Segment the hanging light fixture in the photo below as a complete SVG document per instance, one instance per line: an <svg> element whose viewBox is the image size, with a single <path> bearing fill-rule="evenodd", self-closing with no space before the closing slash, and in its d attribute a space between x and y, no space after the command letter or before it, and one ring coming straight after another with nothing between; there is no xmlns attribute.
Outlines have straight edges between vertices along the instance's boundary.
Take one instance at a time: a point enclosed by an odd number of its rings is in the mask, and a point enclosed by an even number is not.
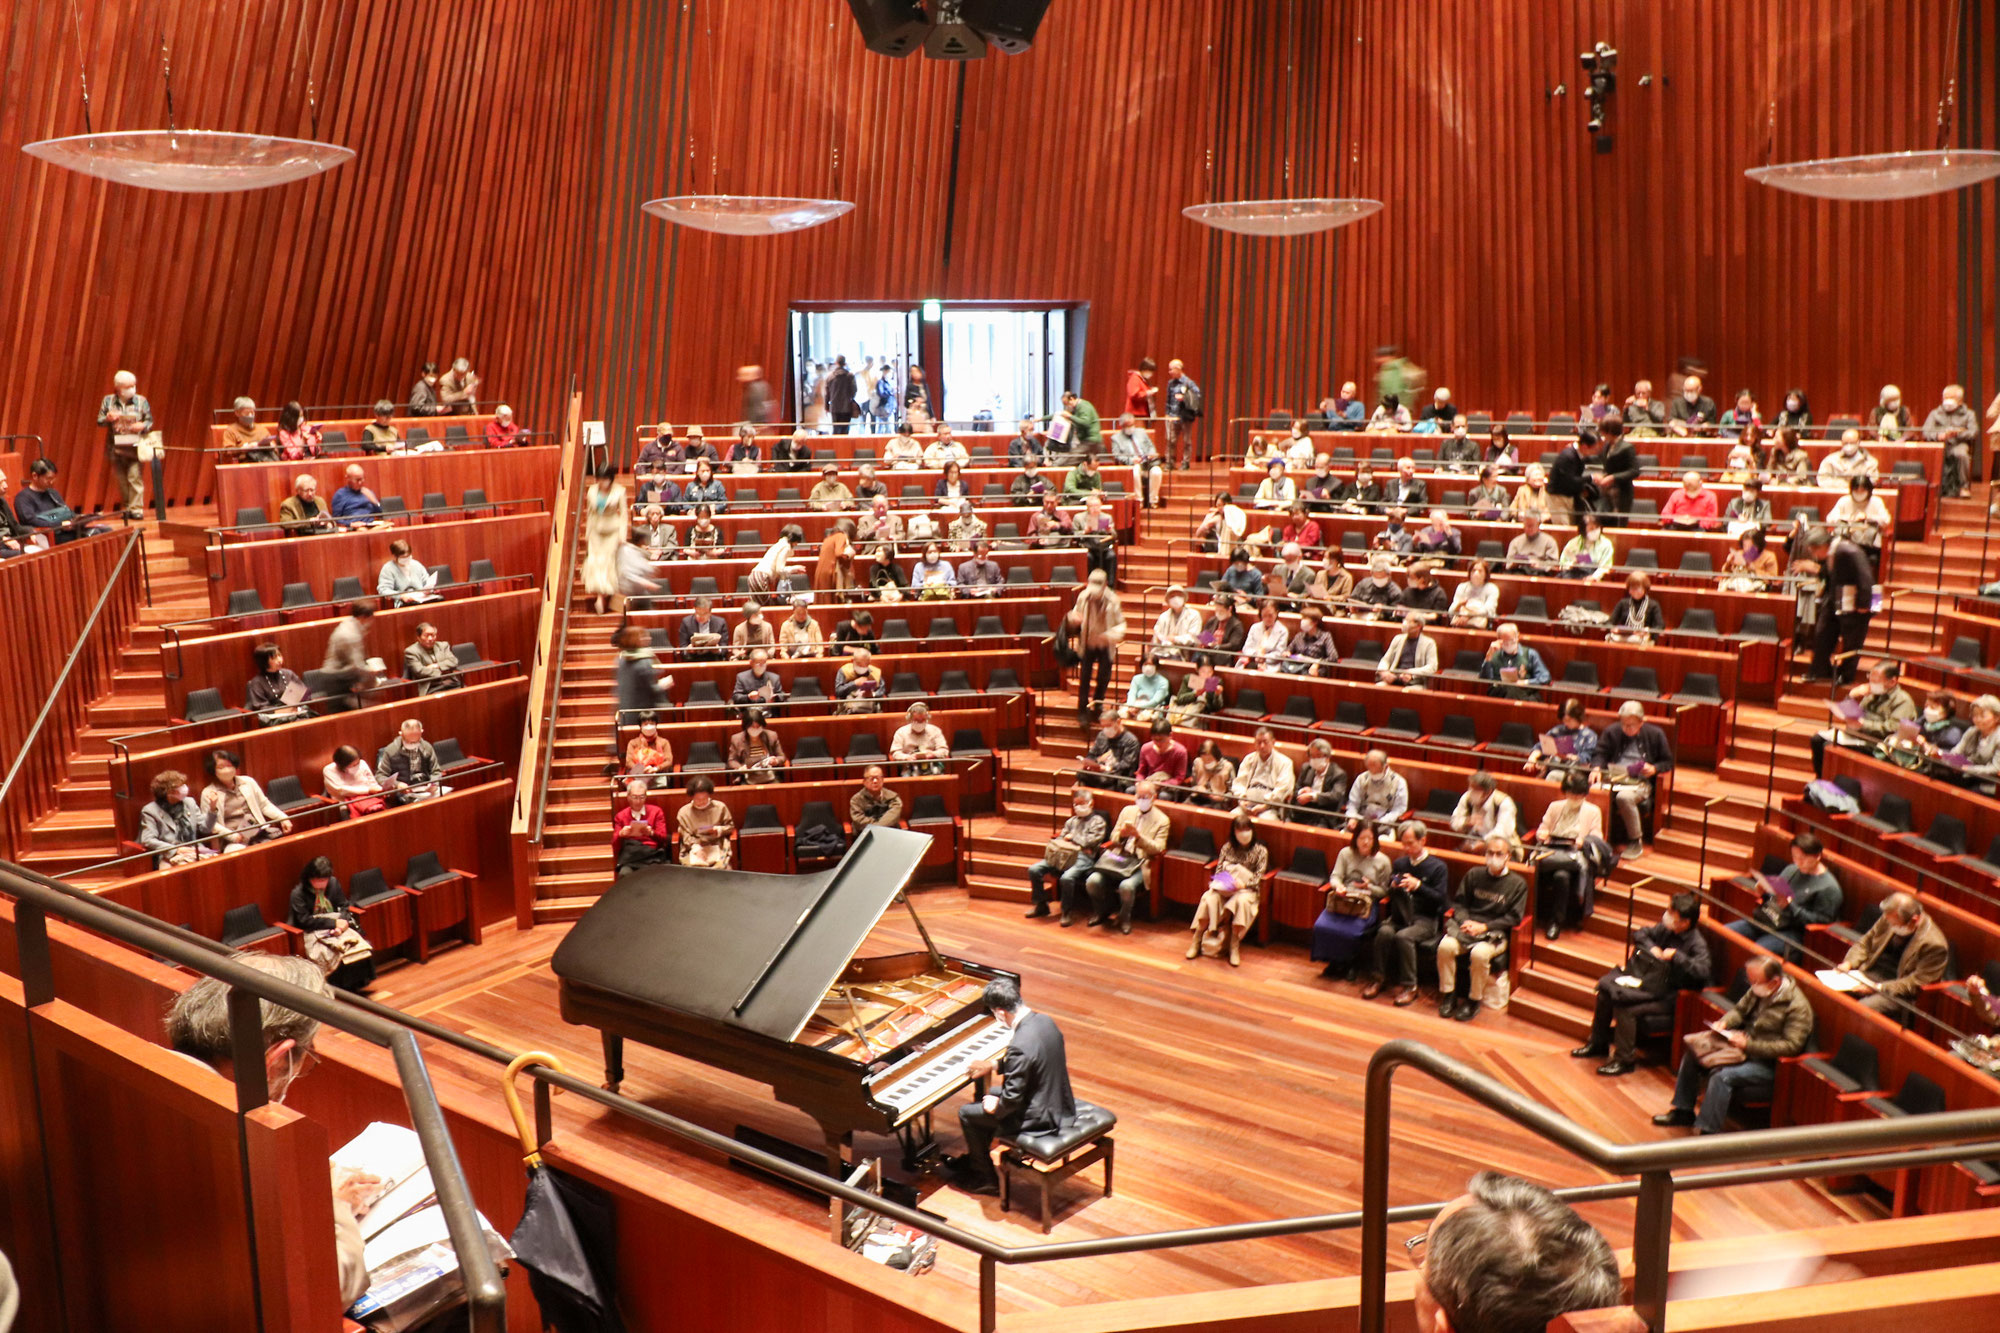
<svg viewBox="0 0 2000 1333"><path fill-rule="evenodd" d="M1924 197L1968 187L2000 176L2000 150L1950 148L1951 113L1955 105L1957 54L1962 21L1963 0L1955 7L1945 86L1938 105L1935 148L1828 158L1775 164L1769 162L1775 139L1775 72L1768 112L1766 164L1745 170L1746 177L1771 187L1818 198L1855 201L1878 201Z"/></svg>
<svg viewBox="0 0 2000 1333"><path fill-rule="evenodd" d="M1363 198L1288 198L1231 201L1186 206L1182 216L1206 226L1254 236L1295 236L1327 231L1354 223L1381 211L1385 204L1379 200ZM1295 0L1287 6L1287 119L1285 143L1284 180L1289 188L1292 174L1293 119L1296 111L1293 24Z"/></svg>
<svg viewBox="0 0 2000 1333"><path fill-rule="evenodd" d="M823 225L854 210L854 202L837 198L731 195L715 192L719 158L711 141L710 192L657 198L641 204L642 212L667 222L709 232L739 236L761 236L785 234ZM719 78L715 79L712 99L711 135L719 124ZM710 52L709 67L713 72L721 68L715 59L712 22L705 27ZM834 165L835 183L838 188L839 160L836 145ZM689 156L693 157L693 133L689 127Z"/></svg>
<svg viewBox="0 0 2000 1333"><path fill-rule="evenodd" d="M59 167L133 187L184 193L225 193L272 187L323 173L356 157L353 149L330 143L268 135L179 128L174 123L170 50L163 29L160 38L168 124L166 129L94 132L91 125L86 63L78 8L72 0L73 27L76 38L85 133L23 144L23 151ZM307 97L314 133L318 130L312 52L308 52Z"/></svg>

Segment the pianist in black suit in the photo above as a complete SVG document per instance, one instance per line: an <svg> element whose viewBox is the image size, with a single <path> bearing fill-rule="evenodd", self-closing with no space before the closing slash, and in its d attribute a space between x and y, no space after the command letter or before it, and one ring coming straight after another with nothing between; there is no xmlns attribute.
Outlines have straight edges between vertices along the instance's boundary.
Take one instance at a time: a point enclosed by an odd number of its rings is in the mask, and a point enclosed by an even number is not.
<svg viewBox="0 0 2000 1333"><path fill-rule="evenodd" d="M1064 1038L1053 1020L1030 1009L1022 1002L1016 982L998 978L986 986L984 1004L997 1021L1011 1029L1008 1046L996 1064L1001 1084L978 1102L959 1108L960 1126L968 1152L948 1165L954 1183L974 1194L997 1194L998 1179L990 1154L995 1133L1013 1134L1055 1131L1076 1118L1076 1107L1067 1070Z"/></svg>

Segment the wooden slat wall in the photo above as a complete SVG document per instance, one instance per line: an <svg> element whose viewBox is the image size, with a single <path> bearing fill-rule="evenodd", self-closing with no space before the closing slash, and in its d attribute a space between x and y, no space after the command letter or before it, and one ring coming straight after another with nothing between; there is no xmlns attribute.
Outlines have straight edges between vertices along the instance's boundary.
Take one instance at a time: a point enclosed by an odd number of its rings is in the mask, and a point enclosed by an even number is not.
<svg viewBox="0 0 2000 1333"><path fill-rule="evenodd" d="M178 124L313 137L305 96L307 52L317 46L318 137L356 148L356 160L316 180L241 195L175 195L111 185L47 166L17 150L24 141L83 132L76 49L68 0L24 0L0 17L8 77L0 83L0 213L11 220L0 273L0 429L42 434L65 471L62 488L82 508L115 499L93 416L115 370L132 369L173 446L203 446L212 409L245 392L262 402L352 403L405 396L421 361L465 354L531 427L555 425L586 329L602 98L593 10L478 0L444 10L406 0L357 0L352 5L242 6L195 0L81 5L95 129L159 128L165 121L158 44L162 28L172 45ZM194 453L172 457L169 491L176 499L199 496L207 478Z"/></svg>

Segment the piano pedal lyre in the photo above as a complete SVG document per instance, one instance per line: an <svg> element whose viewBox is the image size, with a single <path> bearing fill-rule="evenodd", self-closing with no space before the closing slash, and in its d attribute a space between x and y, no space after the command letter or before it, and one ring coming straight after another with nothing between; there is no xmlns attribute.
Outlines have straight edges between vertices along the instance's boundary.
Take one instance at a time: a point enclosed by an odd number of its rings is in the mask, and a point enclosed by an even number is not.
<svg viewBox="0 0 2000 1333"><path fill-rule="evenodd" d="M896 1132L902 1148L902 1165L905 1170L914 1171L925 1169L927 1163L940 1154L941 1148L934 1135L931 1110L927 1110L898 1126Z"/></svg>

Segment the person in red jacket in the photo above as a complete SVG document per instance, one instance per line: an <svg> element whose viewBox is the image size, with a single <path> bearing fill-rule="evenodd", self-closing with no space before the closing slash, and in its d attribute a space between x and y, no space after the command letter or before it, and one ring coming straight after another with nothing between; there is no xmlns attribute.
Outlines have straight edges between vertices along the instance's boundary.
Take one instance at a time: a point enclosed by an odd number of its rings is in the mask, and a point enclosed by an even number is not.
<svg viewBox="0 0 2000 1333"><path fill-rule="evenodd" d="M613 819L613 845L617 875L622 876L637 868L650 865L671 863L671 834L663 809L647 800L647 782L635 779L627 783L628 804L615 812Z"/></svg>
<svg viewBox="0 0 2000 1333"><path fill-rule="evenodd" d="M1142 422L1147 418L1157 415L1153 408L1153 400L1162 390L1153 383L1156 366L1155 360L1149 356L1141 359L1137 369L1128 370L1123 411Z"/></svg>
<svg viewBox="0 0 2000 1333"><path fill-rule="evenodd" d="M1189 755L1183 744L1174 739L1172 724L1163 717L1151 723L1149 742L1141 747L1135 780L1153 779L1170 789L1166 794L1169 799L1178 799L1173 789L1185 789L1187 782Z"/></svg>

